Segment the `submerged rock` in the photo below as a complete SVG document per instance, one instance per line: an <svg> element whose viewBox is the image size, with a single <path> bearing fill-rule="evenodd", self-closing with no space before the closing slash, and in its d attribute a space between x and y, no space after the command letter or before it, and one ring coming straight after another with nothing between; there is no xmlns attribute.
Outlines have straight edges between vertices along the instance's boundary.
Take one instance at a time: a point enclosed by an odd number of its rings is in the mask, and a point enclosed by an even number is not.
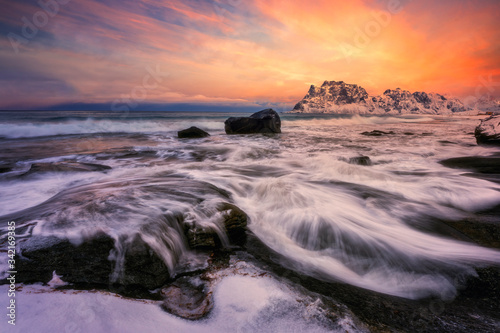
<svg viewBox="0 0 500 333"><path fill-rule="evenodd" d="M468 157L464 157L452 158L440 161L441 164L445 166L450 168L467 169L478 173L485 174L500 174L500 157L493 156L489 157L475 156L470 156Z"/></svg>
<svg viewBox="0 0 500 333"><path fill-rule="evenodd" d="M486 119L481 120L481 122L476 128L474 133L476 138L477 144L494 145L500 145L500 115L495 115L497 116L492 116Z"/></svg>
<svg viewBox="0 0 500 333"><path fill-rule="evenodd" d="M230 117L225 122L225 130L227 134L241 134L264 133L281 133L281 121L277 112L272 109L266 109L253 114L249 117Z"/></svg>
<svg viewBox="0 0 500 333"><path fill-rule="evenodd" d="M371 161L370 157L366 156L360 156L358 157L353 157L349 159L349 163L351 164L355 164L359 165L368 166L372 165L372 161Z"/></svg>
<svg viewBox="0 0 500 333"><path fill-rule="evenodd" d="M199 128L193 126L189 128L179 131L178 132L178 138L202 138L210 136L210 134Z"/></svg>
<svg viewBox="0 0 500 333"><path fill-rule="evenodd" d="M370 136L374 136L391 135L395 133L392 131L386 132L378 130L374 130L370 132L366 131L361 133L361 135Z"/></svg>
<svg viewBox="0 0 500 333"><path fill-rule="evenodd" d="M105 165L89 163L71 162L56 162L52 163L33 163L30 168L26 174L29 174L37 172L89 172L110 170L112 168Z"/></svg>
<svg viewBox="0 0 500 333"><path fill-rule="evenodd" d="M179 274L185 273L179 262L188 248L214 251L230 245L244 246L246 238L247 215L237 207L227 202L230 196L227 192L208 183L177 177L163 177L156 178L143 178L121 182L85 185L62 191L42 204L2 217L19 223L18 231L27 235L19 238L18 273L17 281L29 283L40 282L47 283L52 279L54 271L64 281L69 283L149 290L159 288ZM154 202L170 202L169 206L158 209L144 205L144 198ZM41 234L29 236L32 229L22 223L36 220ZM107 230L114 230L113 234L107 234ZM131 187L134 191L134 195L129 194ZM195 263L199 258L195 255L193 259ZM111 196L109 188L114 188ZM207 254L199 252L199 256Z"/></svg>
<svg viewBox="0 0 500 333"><path fill-rule="evenodd" d="M178 279L169 286L162 289L161 293L165 298L164 302L161 304L161 308L167 312L186 319L195 320L205 317L213 307L213 299L212 292L208 286L200 279L184 277Z"/></svg>
<svg viewBox="0 0 500 333"><path fill-rule="evenodd" d="M0 174L2 173L6 173L12 171L13 169L13 167L6 165L0 165Z"/></svg>

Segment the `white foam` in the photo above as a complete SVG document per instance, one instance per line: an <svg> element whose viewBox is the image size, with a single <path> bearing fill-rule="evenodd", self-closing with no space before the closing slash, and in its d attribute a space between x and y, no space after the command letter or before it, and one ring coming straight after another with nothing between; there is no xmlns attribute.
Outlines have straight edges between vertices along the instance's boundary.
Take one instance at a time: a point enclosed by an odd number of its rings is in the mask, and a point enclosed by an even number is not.
<svg viewBox="0 0 500 333"><path fill-rule="evenodd" d="M158 302L152 301L127 299L113 294L100 292L82 292L74 291L56 292L47 287L37 286L26 286L16 293L16 326L9 325L4 317L0 322L1 332L32 332L35 328L38 333L66 332L71 333L84 332L107 333L164 332L195 333L216 332L220 333L245 332L318 332L336 332L316 320L307 318L308 312L312 311L316 304L304 305L304 298L269 278L260 278L244 276L230 276L222 279L214 293L215 306L208 318L197 321L191 321L179 318L161 310ZM338 332L343 332L347 329L351 332L358 331L347 316L339 326ZM0 294L7 295L8 286L0 286ZM3 303L7 304L7 297ZM284 311L279 309L289 309Z"/></svg>

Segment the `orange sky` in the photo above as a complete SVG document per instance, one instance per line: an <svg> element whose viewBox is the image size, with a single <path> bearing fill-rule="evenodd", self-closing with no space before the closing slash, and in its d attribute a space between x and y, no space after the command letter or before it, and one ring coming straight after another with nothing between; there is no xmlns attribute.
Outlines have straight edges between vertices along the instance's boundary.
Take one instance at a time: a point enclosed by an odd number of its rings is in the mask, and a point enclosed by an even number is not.
<svg viewBox="0 0 500 333"><path fill-rule="evenodd" d="M284 110L291 107L306 94L309 84L321 84L325 79L360 84L371 94L381 94L385 89L398 87L412 91L431 91L463 97L500 96L500 0L467 1L406 1L392 0L314 1L296 0L138 1L78 1L46 0L53 3L51 17L34 1L10 2L0 15L0 65L1 75L0 108L41 108L59 104L96 103L104 107L126 105L183 103L240 106L272 106ZM27 22L40 24L36 33L28 34ZM154 82L149 79L151 68L158 71Z"/></svg>

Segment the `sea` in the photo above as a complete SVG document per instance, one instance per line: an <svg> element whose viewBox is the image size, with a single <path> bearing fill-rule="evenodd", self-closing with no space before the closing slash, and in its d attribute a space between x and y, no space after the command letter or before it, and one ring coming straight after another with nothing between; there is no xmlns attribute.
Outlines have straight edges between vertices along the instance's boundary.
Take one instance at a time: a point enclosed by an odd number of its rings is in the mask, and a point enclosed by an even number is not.
<svg viewBox="0 0 500 333"><path fill-rule="evenodd" d="M279 258L274 264L286 263L286 269L327 283L343 284L396 298L417 300L431 297L447 302L457 297L458 286L469 277L476 275L475 266L500 264L500 250L462 239L441 234L433 228L437 221L463 221L500 205L500 184L459 168L451 168L439 163L446 159L469 156L489 156L500 153L500 148L478 146L472 133L483 117L418 115L382 116L298 114L281 113L282 134L226 135L223 122L229 117L251 115L245 113L188 112L34 111L1 111L0 116L0 232L6 240L8 221L18 219L16 226L19 240L35 234L66 237L77 243L97 231L106 232L116 238L147 232L146 240L174 273L179 262L196 257L174 228L160 228L169 214L197 221L209 227L218 228L214 206L218 200L212 193L190 185L194 181L214 187L228 194L228 200L248 214L248 232ZM312 321L300 315L292 316L274 303L273 317L266 315L268 301L285 295L278 277L261 280L234 276L223 278L215 306L217 316L231 315L234 320L207 319L203 324L169 323L179 331L297 331L322 331L324 326L310 327ZM96 164L110 168L92 171L32 169L32 165L57 165L62 162L77 165ZM178 139L177 131L195 126L209 132L209 137L197 139ZM38 309L34 304L25 314L41 320L30 319L29 324L51 327L46 317L33 315ZM363 331L367 328L347 315L350 324L338 330ZM120 331L116 323L93 328L109 332ZM151 305L134 303L128 308L133 312L149 309ZM6 250L2 249L0 262L6 273ZM50 304L66 304L62 294ZM244 290L246 285L261 291L256 294ZM250 297L229 303L243 293ZM380 135L365 135L374 130L383 131ZM154 316L172 316L159 310ZM177 192L161 190L174 186ZM83 301L89 295L74 295ZM47 318L56 316L51 309ZM32 298L33 304L41 302Z"/></svg>

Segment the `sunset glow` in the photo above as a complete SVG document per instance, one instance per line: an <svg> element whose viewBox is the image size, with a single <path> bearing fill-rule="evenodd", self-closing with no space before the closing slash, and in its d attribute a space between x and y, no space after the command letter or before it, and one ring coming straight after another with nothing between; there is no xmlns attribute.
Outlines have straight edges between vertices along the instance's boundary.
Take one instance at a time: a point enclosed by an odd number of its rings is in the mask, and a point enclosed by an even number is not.
<svg viewBox="0 0 500 333"><path fill-rule="evenodd" d="M359 84L372 94L381 94L385 89L398 87L412 91L432 91L464 98L486 94L496 97L500 96L500 32L498 21L500 2L495 0L473 1L402 1L396 0L314 1L252 0L183 1L48 0L44 1L16 1L5 4L0 15L0 70L1 76L0 109L48 108L60 105L94 104L105 109L125 107L140 109L143 104L168 105L181 103L243 107L271 106L282 111L289 109L305 95L310 84L320 84L325 80L336 80Z"/></svg>

